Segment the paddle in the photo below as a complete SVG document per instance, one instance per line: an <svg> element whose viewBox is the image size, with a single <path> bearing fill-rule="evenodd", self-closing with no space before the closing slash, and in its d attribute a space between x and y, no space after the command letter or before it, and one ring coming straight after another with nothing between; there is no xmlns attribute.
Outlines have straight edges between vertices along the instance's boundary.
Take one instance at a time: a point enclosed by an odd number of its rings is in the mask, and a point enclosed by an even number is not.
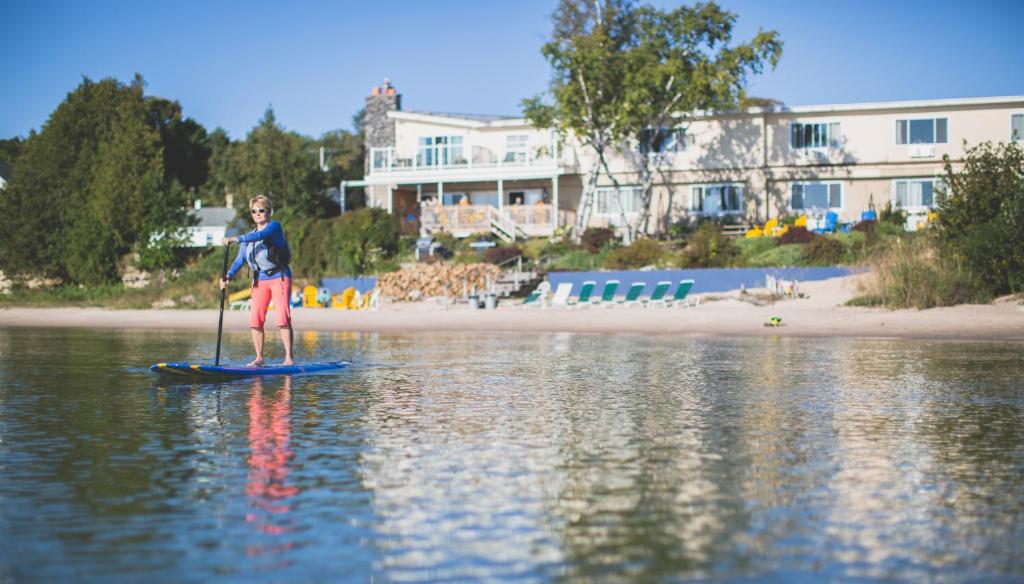
<svg viewBox="0 0 1024 584"><path fill-rule="evenodd" d="M222 330L223 322L224 307L226 295L226 287L221 289L220 300L220 308L218 324L215 366L219 366L220 353L221 349ZM229 252L230 244L224 245L224 253L222 275L222 279L226 278L228 267Z"/></svg>

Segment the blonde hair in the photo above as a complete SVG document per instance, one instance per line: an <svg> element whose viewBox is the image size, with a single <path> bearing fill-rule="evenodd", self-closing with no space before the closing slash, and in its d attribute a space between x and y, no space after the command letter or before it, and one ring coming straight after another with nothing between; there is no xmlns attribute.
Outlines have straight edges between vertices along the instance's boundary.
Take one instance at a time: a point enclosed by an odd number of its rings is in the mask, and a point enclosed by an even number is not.
<svg viewBox="0 0 1024 584"><path fill-rule="evenodd" d="M273 209L272 204L270 200L267 196L261 194L253 197L249 199L249 206L251 209L254 203L259 202L263 204L268 211L272 213Z"/></svg>

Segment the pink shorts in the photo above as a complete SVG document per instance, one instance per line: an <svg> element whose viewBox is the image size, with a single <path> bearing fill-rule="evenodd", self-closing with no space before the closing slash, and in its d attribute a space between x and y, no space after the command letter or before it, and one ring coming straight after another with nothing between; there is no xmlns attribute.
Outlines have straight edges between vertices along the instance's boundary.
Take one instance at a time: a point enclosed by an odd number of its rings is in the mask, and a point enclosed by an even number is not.
<svg viewBox="0 0 1024 584"><path fill-rule="evenodd" d="M251 298L250 328L263 330L266 318L266 314L272 298L273 300L276 325L281 328L290 326L290 304L291 278L283 278L268 280L260 280L253 286Z"/></svg>

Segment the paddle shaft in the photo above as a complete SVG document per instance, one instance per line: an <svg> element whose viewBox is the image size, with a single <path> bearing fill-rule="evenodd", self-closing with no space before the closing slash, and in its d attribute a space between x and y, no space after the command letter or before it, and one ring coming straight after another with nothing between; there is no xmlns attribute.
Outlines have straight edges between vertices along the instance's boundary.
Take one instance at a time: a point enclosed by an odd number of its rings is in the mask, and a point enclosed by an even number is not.
<svg viewBox="0 0 1024 584"><path fill-rule="evenodd" d="M221 289L219 318L218 322L217 339L215 365L219 366L221 347L223 320L225 299L226 297L226 287ZM230 244L224 245L224 253L222 273L222 279L226 278L227 274L229 253Z"/></svg>

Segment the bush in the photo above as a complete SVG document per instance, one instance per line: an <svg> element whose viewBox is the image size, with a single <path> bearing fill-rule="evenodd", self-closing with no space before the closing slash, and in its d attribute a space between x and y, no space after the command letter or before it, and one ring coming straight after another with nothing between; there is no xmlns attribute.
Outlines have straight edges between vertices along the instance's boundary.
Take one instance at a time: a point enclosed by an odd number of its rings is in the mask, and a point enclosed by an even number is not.
<svg viewBox="0 0 1024 584"><path fill-rule="evenodd" d="M604 266L610 269L634 269L657 263L662 255L661 247L655 242L649 239L639 239L630 245L612 250L604 261Z"/></svg>
<svg viewBox="0 0 1024 584"><path fill-rule="evenodd" d="M853 232L860 232L864 233L869 234L873 233L877 222L874 220L862 220L854 225L852 229Z"/></svg>
<svg viewBox="0 0 1024 584"><path fill-rule="evenodd" d="M883 305L893 308L914 308L923 309L969 302L986 302L990 297L982 281L966 267L964 263L944 253L936 238L924 235L895 240L877 252L871 261L872 275L861 287L862 296L851 300L851 305Z"/></svg>
<svg viewBox="0 0 1024 584"><path fill-rule="evenodd" d="M800 244L790 244L786 245L779 245L748 259L746 264L752 267L782 267L801 266L804 262L804 245Z"/></svg>
<svg viewBox="0 0 1024 584"><path fill-rule="evenodd" d="M778 245L776 239L769 237L755 237L751 238L741 238L734 241L734 245L739 249L741 258L740 263L745 263L747 259L758 255L774 248Z"/></svg>
<svg viewBox="0 0 1024 584"><path fill-rule="evenodd" d="M614 231L609 228L589 228L582 234L581 243L583 247L592 253L596 253L606 247L609 243L613 242L616 238Z"/></svg>
<svg viewBox="0 0 1024 584"><path fill-rule="evenodd" d="M700 224L696 231L689 239L683 250L680 263L682 267L723 267L732 266L738 260L740 253L734 242L723 234L720 226L713 222L708 221Z"/></svg>
<svg viewBox="0 0 1024 584"><path fill-rule="evenodd" d="M791 226L787 231L778 238L778 245L799 244L805 244L810 242L819 237L814 233L801 226Z"/></svg>
<svg viewBox="0 0 1024 584"><path fill-rule="evenodd" d="M519 247L513 245L509 247L493 247L486 249L483 255L483 262L491 264L498 264L519 256L523 254Z"/></svg>
<svg viewBox="0 0 1024 584"><path fill-rule="evenodd" d="M589 271L597 269L603 265L605 254L601 253L594 254L584 249L578 249L565 254L555 259L551 266L551 270L556 271Z"/></svg>
<svg viewBox="0 0 1024 584"><path fill-rule="evenodd" d="M812 265L835 265L841 263L847 251L845 246L839 241L831 237L817 237L805 245L803 251L803 258L806 263Z"/></svg>
<svg viewBox="0 0 1024 584"><path fill-rule="evenodd" d="M902 229L905 227L908 215L906 211L897 207L894 208L890 200L888 201L878 216L878 222L898 226Z"/></svg>
<svg viewBox="0 0 1024 584"><path fill-rule="evenodd" d="M993 145L985 143L967 150L960 172L954 172L949 157L945 157L945 181L949 195L939 197L938 220L940 240L949 246L949 250L973 269L993 294L1015 293L1024 291L1024 147L1016 143Z"/></svg>

